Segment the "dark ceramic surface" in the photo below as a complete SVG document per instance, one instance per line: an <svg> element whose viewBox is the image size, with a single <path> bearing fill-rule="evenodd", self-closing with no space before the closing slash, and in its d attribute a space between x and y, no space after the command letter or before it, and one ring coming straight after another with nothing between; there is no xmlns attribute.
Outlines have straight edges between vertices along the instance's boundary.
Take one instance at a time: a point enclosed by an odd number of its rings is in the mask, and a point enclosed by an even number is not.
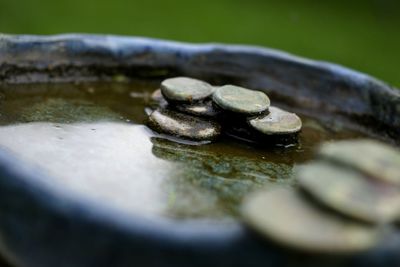
<svg viewBox="0 0 400 267"><path fill-rule="evenodd" d="M333 64L308 60L277 51L253 47L216 45L194 45L141 38L86 35L66 35L45 37L0 35L0 85L7 83L75 81L119 78L123 75L128 77L160 80L168 76L183 75L204 79L215 84L232 83L266 91L272 98L290 104L292 109L297 109L325 120L337 120L362 130L394 144L400 144L400 95L398 91L371 77ZM321 266L400 266L400 235L395 234L375 250L347 257L333 257L305 254L287 250L260 239L239 223L227 225L211 225L193 221L179 222L162 219L157 221L140 218L132 219L113 211L86 202L64 192L55 192L36 182L35 176L44 176L39 170L15 158L6 151L0 150L0 251L17 266L37 267L184 266Z"/></svg>

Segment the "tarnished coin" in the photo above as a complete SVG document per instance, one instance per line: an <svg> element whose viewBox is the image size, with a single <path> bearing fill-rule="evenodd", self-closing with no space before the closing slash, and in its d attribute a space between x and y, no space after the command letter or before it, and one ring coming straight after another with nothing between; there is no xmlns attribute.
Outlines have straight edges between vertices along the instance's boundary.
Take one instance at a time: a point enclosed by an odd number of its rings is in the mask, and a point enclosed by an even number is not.
<svg viewBox="0 0 400 267"><path fill-rule="evenodd" d="M296 173L296 178L298 179L299 185L321 202L327 206L343 214L351 217L357 219L372 223L379 223L393 221L399 213L400 209L400 189L389 184L370 179L355 170L348 168L342 168L328 162L315 162L310 164L299 167Z"/></svg>
<svg viewBox="0 0 400 267"><path fill-rule="evenodd" d="M215 89L209 84L203 81L186 77L174 77L176 78L165 79L161 84L161 91L163 95L168 101L175 102L192 103L197 101L202 100L212 95Z"/></svg>
<svg viewBox="0 0 400 267"><path fill-rule="evenodd" d="M151 94L150 99L155 102L159 102L163 100L165 100L163 96L162 97L161 89L158 89L156 90Z"/></svg>
<svg viewBox="0 0 400 267"><path fill-rule="evenodd" d="M220 125L215 122L204 120L200 118L188 115L165 109L157 109L150 114L149 119L149 126L158 132L193 140L212 140L216 138L220 134L221 130Z"/></svg>
<svg viewBox="0 0 400 267"><path fill-rule="evenodd" d="M353 167L366 174L380 180L395 184L400 186L400 151L390 146L374 140L360 139L362 140L354 140L342 141L331 143L326 143L321 146L319 150L319 155L333 161Z"/></svg>
<svg viewBox="0 0 400 267"><path fill-rule="evenodd" d="M244 203L241 210L244 221L261 234L283 245L300 250L312 252L333 253L347 253L361 251L368 249L376 245L380 238L380 232L373 227L352 221L329 212L312 203L307 202L298 192L288 189L279 189L267 192L259 192L250 196Z"/></svg>
<svg viewBox="0 0 400 267"><path fill-rule="evenodd" d="M177 110L181 112L197 116L204 117L209 117L213 118L217 116L219 112L214 106L213 106L211 101L207 101L203 102L190 104L179 104L173 107Z"/></svg>
<svg viewBox="0 0 400 267"><path fill-rule="evenodd" d="M276 107L271 106L269 109L269 114L261 117L254 118L249 120L249 124L256 130L266 135L280 135L298 133L301 129L302 125L302 121L296 114L285 111Z"/></svg>
<svg viewBox="0 0 400 267"><path fill-rule="evenodd" d="M156 104L160 107L165 107L169 104L168 103L163 96L161 92L161 89L157 89L151 94L150 98L151 102Z"/></svg>
<svg viewBox="0 0 400 267"><path fill-rule="evenodd" d="M226 85L216 89L213 95L213 100L216 105L221 108L225 110L242 114L247 115L255 115L260 114L268 110L270 105L270 101L268 97L264 92L251 90L245 88L232 85Z"/></svg>

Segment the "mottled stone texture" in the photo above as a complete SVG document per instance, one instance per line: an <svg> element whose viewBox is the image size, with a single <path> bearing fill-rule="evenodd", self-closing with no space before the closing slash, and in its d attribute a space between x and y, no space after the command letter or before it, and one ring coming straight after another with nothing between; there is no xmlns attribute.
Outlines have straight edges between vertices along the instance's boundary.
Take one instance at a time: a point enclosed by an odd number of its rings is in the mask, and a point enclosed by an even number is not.
<svg viewBox="0 0 400 267"><path fill-rule="evenodd" d="M180 75L203 79L215 85L234 84L266 92L274 100L283 101L294 109L300 109L308 114L352 124L385 140L394 143L400 143L400 92L371 77L333 64L308 60L270 49L242 46L210 45L196 45L141 38L89 35L65 35L41 37L0 35L0 85L7 83L107 80L132 78L161 79ZM54 192L43 186L34 182L33 176L42 175L38 170L12 157L5 151L0 150L0 249L7 257L22 266L35 267L65 267L180 266L184 267L223 266L374 266L400 266L400 235L396 234L375 250L345 258L314 256L293 252L262 241L254 234L237 223L222 225L188 221L176 222L165 219L147 221L142 218L131 219L59 192Z"/></svg>

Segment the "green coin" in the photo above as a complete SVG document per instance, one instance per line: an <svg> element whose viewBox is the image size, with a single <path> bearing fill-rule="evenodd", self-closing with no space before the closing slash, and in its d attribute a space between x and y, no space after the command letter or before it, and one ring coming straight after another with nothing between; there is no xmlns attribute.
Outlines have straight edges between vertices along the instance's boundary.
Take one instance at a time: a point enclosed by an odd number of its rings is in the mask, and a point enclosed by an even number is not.
<svg viewBox="0 0 400 267"><path fill-rule="evenodd" d="M215 122L206 120L196 117L180 113L166 109L157 109L150 114L149 119L149 126L158 132L167 134L192 140L197 140L201 141L212 140L218 137L221 131L220 125Z"/></svg>
<svg viewBox="0 0 400 267"><path fill-rule="evenodd" d="M255 129L260 132L266 135L274 135L291 134L296 133L300 131L302 127L302 122L300 118L296 114L288 112L278 108L270 106L269 109L269 114L261 117L254 118L249 120L249 124Z"/></svg>
<svg viewBox="0 0 400 267"><path fill-rule="evenodd" d="M369 249L377 244L382 234L372 226L355 222L327 211L305 200L298 191L287 189L278 189L273 191L259 192L250 196L244 203L241 210L244 222L262 235L283 245L303 251L321 253L346 253L362 251Z"/></svg>
<svg viewBox="0 0 400 267"><path fill-rule="evenodd" d="M163 95L168 101L175 102L191 103L202 100L212 95L215 89L209 84L203 81L195 79L184 77L177 77L164 80L161 84L161 91Z"/></svg>
<svg viewBox="0 0 400 267"><path fill-rule="evenodd" d="M400 211L400 189L391 185L371 179L356 171L348 168L342 168L331 163L327 162L314 162L299 168L296 173L296 177L301 187L315 197L315 199L338 212L356 219L362 220L371 223L383 223L395 220Z"/></svg>
<svg viewBox="0 0 400 267"><path fill-rule="evenodd" d="M360 140L341 141L332 143L326 143L321 146L319 150L319 155L333 161L353 167L362 172L377 179L400 186L400 150L380 142L372 140L362 139Z"/></svg>
<svg viewBox="0 0 400 267"><path fill-rule="evenodd" d="M268 110L270 105L270 101L267 95L260 91L256 91L232 85L226 85L216 89L213 95L213 102L219 107L225 110L242 114L249 115L255 115L260 114Z"/></svg>

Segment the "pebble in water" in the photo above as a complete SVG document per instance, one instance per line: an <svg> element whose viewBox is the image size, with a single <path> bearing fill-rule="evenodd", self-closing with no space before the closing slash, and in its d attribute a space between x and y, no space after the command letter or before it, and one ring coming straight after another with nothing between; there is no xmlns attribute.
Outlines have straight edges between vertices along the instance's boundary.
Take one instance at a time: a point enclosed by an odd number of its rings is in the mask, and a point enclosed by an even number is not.
<svg viewBox="0 0 400 267"><path fill-rule="evenodd" d="M269 114L265 115L266 116L254 118L249 120L249 124L256 130L266 135L281 135L298 133L302 127L302 122L300 118L296 114L285 111L276 107L269 107Z"/></svg>
<svg viewBox="0 0 400 267"><path fill-rule="evenodd" d="M301 187L315 197L315 199L329 207L347 216L367 222L372 223L383 223L395 220L400 210L400 192L399 188L371 179L356 171L348 168L342 168L328 162L315 162L299 168L296 174L300 187Z"/></svg>
<svg viewBox="0 0 400 267"><path fill-rule="evenodd" d="M298 192L288 189L278 189L267 192L259 192L250 196L244 203L241 210L243 219L247 224L266 237L286 246L306 251L326 253L347 253L363 251L375 246L380 239L380 231L371 226L352 221L329 212L312 203L308 203Z"/></svg>
<svg viewBox="0 0 400 267"><path fill-rule="evenodd" d="M256 91L232 85L227 85L220 87L214 87L204 82L190 78L184 77L177 77L164 80L161 84L161 89L154 92L151 97L152 101L160 108L166 110L168 109L206 119L213 119L221 124L225 134L244 141L269 146L281 146L285 147L294 145L298 143L298 137L297 133L301 130L302 124L301 120L296 114L287 112L279 108L271 107L271 113L269 114L270 101L267 95L260 91ZM165 133L176 135L174 131L162 131ZM212 99L208 98L212 93ZM254 116L260 116L255 119Z"/></svg>
<svg viewBox="0 0 400 267"><path fill-rule="evenodd" d="M250 116L253 115L258 115L263 113L267 111L270 105L270 101L268 97L265 93L258 91L250 90L245 88L232 85L226 85L216 89L213 95L213 102L219 107L224 110Z"/></svg>
<svg viewBox="0 0 400 267"><path fill-rule="evenodd" d="M320 156L335 162L349 166L350 166L376 179L400 186L400 152L394 148L380 142L372 140L352 140L350 141L343 141L332 143L326 143L320 147L319 152L318 150Z"/></svg>
<svg viewBox="0 0 400 267"><path fill-rule="evenodd" d="M192 140L203 141L210 141L216 139L219 135L221 131L220 125L215 122L206 120L196 117L188 115L165 109L157 109L150 114L149 119L149 126L155 130L155 131L167 134Z"/></svg>
<svg viewBox="0 0 400 267"><path fill-rule="evenodd" d="M165 79L161 84L161 91L166 100L170 102L177 103L191 103L199 101L204 99L212 95L215 89L209 84L203 81L195 79L184 77L174 77L176 78Z"/></svg>
<svg viewBox="0 0 400 267"><path fill-rule="evenodd" d="M190 104L179 104L173 107L177 110L181 112L197 116L203 117L216 118L216 117L219 113L219 111L213 106L211 101L205 101L205 102Z"/></svg>

